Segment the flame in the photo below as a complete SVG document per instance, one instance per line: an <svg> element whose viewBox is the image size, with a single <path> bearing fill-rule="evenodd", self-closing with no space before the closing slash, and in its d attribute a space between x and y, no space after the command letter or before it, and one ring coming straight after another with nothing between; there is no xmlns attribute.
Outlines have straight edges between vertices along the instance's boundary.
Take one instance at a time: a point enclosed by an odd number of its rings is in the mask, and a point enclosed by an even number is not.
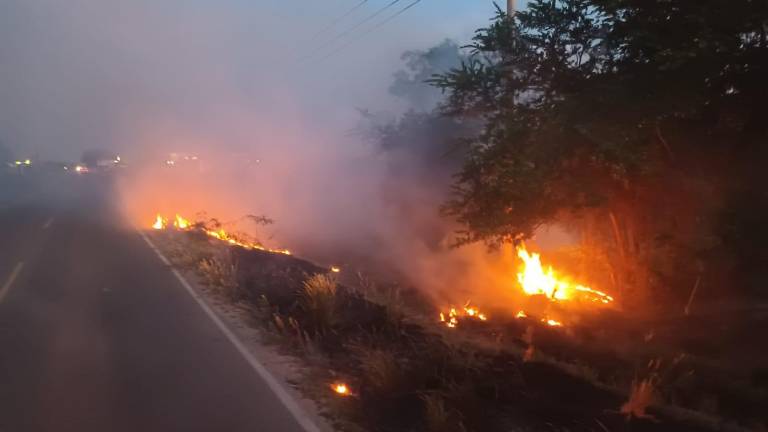
<svg viewBox="0 0 768 432"><path fill-rule="evenodd" d="M156 217L155 223L151 227L156 230L160 230L165 228L167 224L167 222L159 213Z"/></svg>
<svg viewBox="0 0 768 432"><path fill-rule="evenodd" d="M342 396L346 396L350 395L350 390L348 386L346 384L342 383L336 383L331 385L331 389L337 394Z"/></svg>
<svg viewBox="0 0 768 432"><path fill-rule="evenodd" d="M178 214L177 213L173 222L173 227L180 230L189 230L198 229L207 235L218 240L226 242L231 245L241 247L247 249L254 249L273 253L277 253L287 255L292 255L291 251L287 249L273 249L267 248L259 243L244 240L232 234L228 233L223 229L213 230L203 227L197 227L192 223ZM159 230L167 228L169 222L162 215L158 214L152 228Z"/></svg>
<svg viewBox="0 0 768 432"><path fill-rule="evenodd" d="M335 266L331 266L330 269L331 272L335 273L339 273L341 271L340 267Z"/></svg>
<svg viewBox="0 0 768 432"><path fill-rule="evenodd" d="M177 214L176 213L174 224L173 224L175 228L182 229L188 229L191 225L191 223L186 219Z"/></svg>
<svg viewBox="0 0 768 432"><path fill-rule="evenodd" d="M468 306L464 308L464 310L468 317L476 318L482 321L486 321L487 319L486 315L485 314L481 312L475 307L468 307Z"/></svg>
<svg viewBox="0 0 768 432"><path fill-rule="evenodd" d="M557 275L551 266L545 271L538 253L529 253L524 245L517 248L517 255L523 262L523 268L517 275L517 279L525 294L530 295L543 295L553 301L559 301L579 299L608 304L614 301L613 297L603 292L581 285L572 283Z"/></svg>
<svg viewBox="0 0 768 432"><path fill-rule="evenodd" d="M550 326L557 327L562 327L563 325L563 323L553 319L547 318L543 319L541 321Z"/></svg>
<svg viewBox="0 0 768 432"><path fill-rule="evenodd" d="M516 318L520 319L521 318L527 318L528 316L526 312L521 310L522 311L518 311L516 315Z"/></svg>
<svg viewBox="0 0 768 432"><path fill-rule="evenodd" d="M440 312L439 315L440 322L444 323L449 328L455 328L458 326L460 318L465 318L474 319L482 321L487 321L487 315L479 310L477 307L470 306L470 302L467 302L464 307L460 310L454 307L450 308L447 314Z"/></svg>

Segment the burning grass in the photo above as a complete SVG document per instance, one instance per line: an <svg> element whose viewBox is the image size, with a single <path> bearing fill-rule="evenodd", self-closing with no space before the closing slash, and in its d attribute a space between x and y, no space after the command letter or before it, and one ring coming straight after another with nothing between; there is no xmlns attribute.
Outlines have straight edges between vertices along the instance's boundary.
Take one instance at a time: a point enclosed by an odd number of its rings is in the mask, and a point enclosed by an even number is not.
<svg viewBox="0 0 768 432"><path fill-rule="evenodd" d="M586 291L558 282L553 290L537 292L530 297L542 297L549 305L541 315L525 310L504 315L469 304L445 308L442 321L420 307L405 305L401 290L380 287L362 276L353 288L340 283L338 273L282 253L245 246L245 241L230 242L210 235L196 224L180 224L160 230L184 243L183 250L195 250L202 243L214 250L201 258L197 271L208 284L226 288L219 291L238 293L226 297L250 304L255 321L274 337L274 341L306 362L308 377L301 389L326 403L341 430L393 431L398 430L423 431L594 430L672 431L697 430L701 425L670 420L654 403L675 398L671 389L690 378L689 369L676 365L682 372L667 373L665 379L637 378L633 362L621 356L622 347L609 332L619 333L615 311L596 290ZM585 302L595 311L589 321L561 322L558 316L547 315L550 308L571 302ZM534 261L532 269L547 278L557 274L552 269L539 272ZM639 349L634 358L647 354ZM652 414L659 422L647 420Z"/></svg>

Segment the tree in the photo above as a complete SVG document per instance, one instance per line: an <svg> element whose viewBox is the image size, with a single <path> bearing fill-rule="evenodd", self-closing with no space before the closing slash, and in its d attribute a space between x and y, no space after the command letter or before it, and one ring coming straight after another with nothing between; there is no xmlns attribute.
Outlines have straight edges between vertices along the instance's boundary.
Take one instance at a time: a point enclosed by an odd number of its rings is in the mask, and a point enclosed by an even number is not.
<svg viewBox="0 0 768 432"><path fill-rule="evenodd" d="M598 236L610 268L621 288L687 286L707 268L726 240L717 236L717 222L734 183L751 186L764 171L747 168L763 162L768 120L764 106L768 90L768 42L768 3L756 1L535 0L511 19L500 10L490 27L478 30L471 46L472 57L450 72L436 76L431 82L449 95L441 110L451 117L480 119L485 125L481 133L466 142L469 156L457 178L454 197L445 208L465 226L458 239L460 244L478 241L496 244L530 238L540 226L556 222L575 223L582 232Z"/></svg>
<svg viewBox="0 0 768 432"><path fill-rule="evenodd" d="M466 57L457 43L451 40L447 39L439 44L426 50L412 50L404 52L401 56L401 60L405 62L405 68L395 73L394 80L389 89L390 93L406 101L411 109L422 111L432 111L442 98L440 91L425 83L434 75L447 72L453 68L458 67Z"/></svg>

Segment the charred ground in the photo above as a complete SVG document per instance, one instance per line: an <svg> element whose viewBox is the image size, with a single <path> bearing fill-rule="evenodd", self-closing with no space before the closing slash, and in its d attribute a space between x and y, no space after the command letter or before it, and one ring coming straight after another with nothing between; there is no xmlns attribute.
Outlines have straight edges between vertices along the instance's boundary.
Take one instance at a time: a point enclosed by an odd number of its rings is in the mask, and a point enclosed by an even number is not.
<svg viewBox="0 0 768 432"><path fill-rule="evenodd" d="M321 402L340 430L504 431L509 430L628 431L745 430L764 422L765 388L760 386L759 370L730 368L712 356L712 328L705 317L669 318L660 338L644 332L648 324L629 325L619 320L615 312L607 311L566 329L552 328L535 321L494 314L488 321L466 320L456 329L448 329L435 319L436 311L418 296L358 278L342 285L334 272L296 257L223 245L200 233L168 231L155 234L176 264L196 270L202 281L220 296L248 308L254 324L276 345L300 359L307 367L301 389ZM642 381L653 385L651 398L640 403L645 419L620 412ZM684 335L695 348L684 355L670 348L669 339ZM348 396L337 395L330 386L341 381L351 390Z"/></svg>

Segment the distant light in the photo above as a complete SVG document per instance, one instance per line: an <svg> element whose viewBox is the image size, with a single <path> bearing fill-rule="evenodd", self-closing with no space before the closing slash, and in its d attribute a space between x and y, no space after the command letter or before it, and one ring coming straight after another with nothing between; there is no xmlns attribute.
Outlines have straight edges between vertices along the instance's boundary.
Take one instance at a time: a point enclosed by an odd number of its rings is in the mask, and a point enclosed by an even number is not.
<svg viewBox="0 0 768 432"><path fill-rule="evenodd" d="M15 165L19 166L20 165L23 163L20 161L15 161Z"/></svg>
<svg viewBox="0 0 768 432"><path fill-rule="evenodd" d="M31 165L31 160L29 159L25 159L24 162L25 165Z"/></svg>
<svg viewBox="0 0 768 432"><path fill-rule="evenodd" d="M121 161L121 157L119 155L117 156L116 157L116 161L119 161L117 162Z"/></svg>
<svg viewBox="0 0 768 432"><path fill-rule="evenodd" d="M331 272L338 273L342 270L339 267L335 266L331 266L330 268Z"/></svg>
<svg viewBox="0 0 768 432"><path fill-rule="evenodd" d="M75 168L75 171L79 173L81 173L88 172L88 171L87 167L81 165L77 165Z"/></svg>

